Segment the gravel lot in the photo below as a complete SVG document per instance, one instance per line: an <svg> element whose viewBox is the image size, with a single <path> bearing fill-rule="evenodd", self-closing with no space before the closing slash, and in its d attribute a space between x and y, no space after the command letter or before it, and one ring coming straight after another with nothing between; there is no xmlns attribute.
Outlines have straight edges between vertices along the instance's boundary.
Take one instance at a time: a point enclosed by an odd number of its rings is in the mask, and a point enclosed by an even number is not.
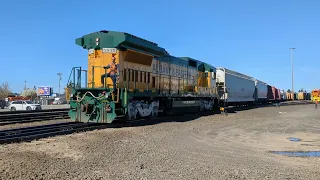
<svg viewBox="0 0 320 180"><path fill-rule="evenodd" d="M0 179L113 179L258 179L320 179L320 168L319 170L320 157L291 157L269 153L269 151L279 151L292 150L297 151L320 150L320 109L314 109L314 105L297 105L293 106L260 108L230 113L226 116L222 115L215 115L199 117L195 115L175 116L171 117L154 119L144 123L140 122L132 123L130 127L112 128L64 136L58 136L28 143L0 145ZM288 137L302 138L300 142L289 141Z"/></svg>

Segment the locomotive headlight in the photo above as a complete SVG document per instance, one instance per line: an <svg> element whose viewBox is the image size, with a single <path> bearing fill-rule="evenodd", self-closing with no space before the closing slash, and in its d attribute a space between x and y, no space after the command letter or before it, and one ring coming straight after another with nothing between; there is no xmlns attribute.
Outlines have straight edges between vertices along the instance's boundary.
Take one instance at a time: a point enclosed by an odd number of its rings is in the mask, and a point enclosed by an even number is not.
<svg viewBox="0 0 320 180"><path fill-rule="evenodd" d="M99 38L96 38L96 44L98 47L99 43Z"/></svg>

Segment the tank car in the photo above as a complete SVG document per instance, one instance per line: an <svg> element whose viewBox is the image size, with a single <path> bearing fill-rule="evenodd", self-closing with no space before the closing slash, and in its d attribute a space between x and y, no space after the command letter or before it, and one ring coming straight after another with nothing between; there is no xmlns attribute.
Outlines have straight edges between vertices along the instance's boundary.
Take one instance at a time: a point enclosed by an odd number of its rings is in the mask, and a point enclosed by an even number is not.
<svg viewBox="0 0 320 180"><path fill-rule="evenodd" d="M72 121L104 123L111 123L117 119L131 120L139 118L148 118L157 116L161 113L165 115L170 114L189 112L211 111L219 108L219 99L216 84L216 68L204 62L188 57L176 57L169 54L165 49L160 47L155 43L124 32L108 31L105 30L88 34L76 39L76 44L80 46L88 51L88 69L84 70L80 67L73 67L68 83L68 87L71 93L70 98L70 108L69 115ZM116 79L115 87L112 78L104 76L111 72L107 65L114 60L118 68L112 68L112 74Z"/></svg>

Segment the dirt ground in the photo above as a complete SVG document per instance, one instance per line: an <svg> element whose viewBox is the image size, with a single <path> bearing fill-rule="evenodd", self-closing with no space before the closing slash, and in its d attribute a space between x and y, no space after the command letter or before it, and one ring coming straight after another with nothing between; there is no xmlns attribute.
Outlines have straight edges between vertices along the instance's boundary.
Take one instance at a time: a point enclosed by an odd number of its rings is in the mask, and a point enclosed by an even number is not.
<svg viewBox="0 0 320 180"><path fill-rule="evenodd" d="M57 119L55 120L38 121L32 122L20 123L4 125L1 126L0 124L0 131L3 130L15 129L19 128L30 127L37 126L48 125L52 124L61 123L70 122L70 119Z"/></svg>
<svg viewBox="0 0 320 180"><path fill-rule="evenodd" d="M112 128L44 139L27 143L0 145L0 179L119 179L235 179L320 179L320 157L291 157L272 153L269 151L320 151L320 109L315 109L313 105L295 105L297 106L273 107L267 107L229 113L228 116L222 115L215 115L199 117L194 115L175 116L150 120L146 122L131 123L131 127ZM286 139L290 137L301 138L300 142L294 142Z"/></svg>

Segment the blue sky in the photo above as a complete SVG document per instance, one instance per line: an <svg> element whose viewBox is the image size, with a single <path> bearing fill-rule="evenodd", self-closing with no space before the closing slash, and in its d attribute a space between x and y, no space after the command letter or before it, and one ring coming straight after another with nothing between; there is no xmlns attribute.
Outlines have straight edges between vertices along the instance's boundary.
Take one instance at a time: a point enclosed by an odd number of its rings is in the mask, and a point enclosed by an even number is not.
<svg viewBox="0 0 320 180"><path fill-rule="evenodd" d="M0 50L1 60L0 82L8 81L13 92L21 92L24 85L24 80L28 80L27 87L47 85L53 87L54 91L58 91L58 71L63 73L62 85L66 85L72 66L79 66L87 67L87 51L75 44L75 38L99 30L107 30L124 31L157 43L171 54L177 56L187 56L210 63L215 66L222 66L254 77L283 89L291 88L291 64L289 47L295 47L294 57L295 63L295 90L303 88L309 91L315 88L320 88L319 68L320 16L320 1L314 0L305 1L297 0L267 0L263 1L253 0L202 0L197 1L185 0L163 0L159 1L141 0L132 1L128 0L89 1L85 0L59 0L53 1L33 0L27 1L18 0L1 2L0 20L1 24L0 32L1 46Z"/></svg>

